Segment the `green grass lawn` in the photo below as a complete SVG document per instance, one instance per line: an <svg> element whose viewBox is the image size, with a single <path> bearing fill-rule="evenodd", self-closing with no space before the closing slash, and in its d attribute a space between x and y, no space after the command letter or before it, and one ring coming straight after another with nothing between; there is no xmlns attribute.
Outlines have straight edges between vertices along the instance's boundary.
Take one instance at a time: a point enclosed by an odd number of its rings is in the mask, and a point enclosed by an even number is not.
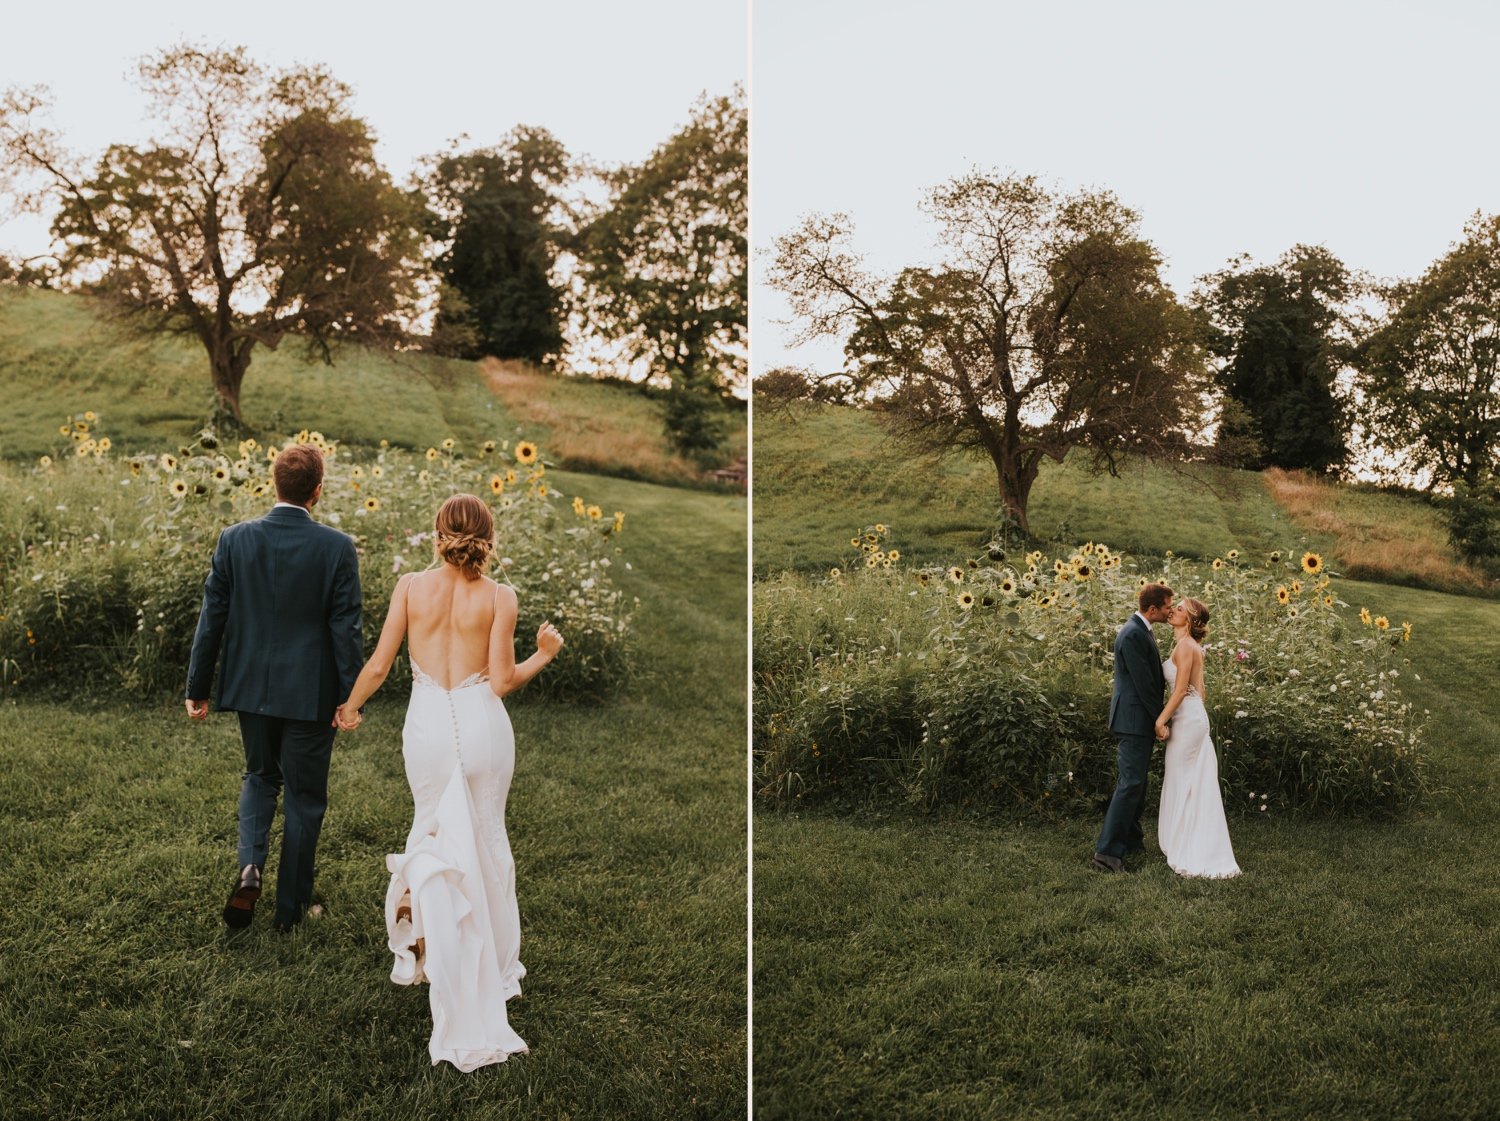
<svg viewBox="0 0 1500 1121"><path fill-rule="evenodd" d="M350 346L336 353L333 366L309 355L294 338L274 351L258 347L245 377L241 403L247 429L265 442L308 428L348 444L375 445L381 440L420 450L453 436L466 454L487 439L532 439L549 451L575 437L579 428L601 427L610 439L597 439L587 462L588 470L682 483L682 472L669 476L657 466L665 455L659 409L630 388L561 377L546 379L551 408L510 411L477 364L409 352L395 353ZM0 457L29 459L56 450L59 424L90 409L101 415L100 434L109 436L118 453L152 452L189 443L214 411L207 362L202 348L192 339L146 339L124 332L97 315L83 297L57 292L0 287L0 369L6 384L6 407L0 415ZM730 454L744 445L744 414L728 414Z"/></svg>
<svg viewBox="0 0 1500 1121"><path fill-rule="evenodd" d="M1438 791L1405 820L1378 824L1230 810L1230 828L1244 876L1224 883L1181 881L1164 866L1147 810L1148 861L1135 877L1105 877L1088 872L1098 818L934 815L887 809L785 813L760 808L754 817L754 1094L757 1118L1470 1118L1500 1115L1500 899L1490 854L1500 850L1500 699L1488 682L1500 657L1500 605L1484 600L1343 579L1340 592L1416 624L1406 696L1431 712L1429 741ZM868 522L885 521L905 559L931 564L965 555L986 536L993 484L976 464L922 465L895 456L863 413L828 409L755 423L755 572L822 568L843 559L851 531ZM1332 541L1293 529L1255 477L1222 471L1195 482L1158 468L1137 468L1122 481L1094 479L1073 464L1045 471L1034 492L1033 527L1040 536L1103 540L1116 549L1213 557L1228 549L1329 548Z"/></svg>
<svg viewBox="0 0 1500 1121"><path fill-rule="evenodd" d="M0 918L6 931L0 965L0 1090L7 1118L75 1118L725 1118L745 1115L745 501L621 480L557 476L560 487L584 486L604 504L630 510L626 571L617 580L640 601L635 623L641 670L624 700L602 707L514 703L518 761L507 814L517 867L526 993L509 1011L532 1052L467 1076L429 1063L427 991L392 986L383 929L384 854L401 847L411 813L400 753L401 695L378 695L361 730L336 742L317 881L329 912L286 938L271 932L266 899L250 931L229 937L218 915L234 873L235 810L243 757L232 715L190 725L175 699L125 701L96 696L81 682L73 703L11 702L0 709Z"/></svg>

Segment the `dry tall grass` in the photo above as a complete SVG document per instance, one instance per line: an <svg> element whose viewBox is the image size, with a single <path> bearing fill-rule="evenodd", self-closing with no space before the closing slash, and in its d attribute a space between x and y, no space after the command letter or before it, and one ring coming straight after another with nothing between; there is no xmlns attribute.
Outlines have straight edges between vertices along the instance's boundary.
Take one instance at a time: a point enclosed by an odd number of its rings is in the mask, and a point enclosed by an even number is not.
<svg viewBox="0 0 1500 1121"><path fill-rule="evenodd" d="M598 395L579 392L585 388L560 377L543 373L523 361L483 358L478 363L492 391L518 420L546 429L544 442L559 467L586 472L619 473L621 467L640 478L660 482L696 481L699 472L693 464L668 450L660 434L661 422L649 400L620 390L608 411L601 411Z"/></svg>
<svg viewBox="0 0 1500 1121"><path fill-rule="evenodd" d="M1443 519L1437 510L1417 500L1394 495L1365 492L1333 485L1303 472L1269 468L1262 474L1269 493L1298 527L1336 538L1336 566L1347 577L1459 592L1490 591L1496 585L1480 571L1458 560L1449 544Z"/></svg>

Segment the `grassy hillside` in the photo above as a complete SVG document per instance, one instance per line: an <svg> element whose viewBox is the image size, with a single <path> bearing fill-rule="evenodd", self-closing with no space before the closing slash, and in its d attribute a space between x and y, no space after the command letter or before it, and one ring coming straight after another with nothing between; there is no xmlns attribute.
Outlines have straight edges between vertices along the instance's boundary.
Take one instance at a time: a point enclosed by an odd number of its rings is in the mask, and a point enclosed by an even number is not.
<svg viewBox="0 0 1500 1121"><path fill-rule="evenodd" d="M1460 564L1449 548L1438 511L1416 498L1317 483L1294 475L1132 461L1117 479L1090 471L1086 457L1074 454L1062 465L1047 460L1032 493L1029 511L1032 532L1038 540L1103 541L1117 551L1160 556L1170 549L1180 556L1209 559L1236 548L1248 554L1295 547L1311 549L1329 558L1336 571L1363 579L1468 593L1491 590L1483 576ZM938 459L912 458L890 439L875 414L847 408L799 405L785 410L758 410L755 417L754 510L754 569L758 576L784 567L816 572L847 559L849 536L862 525L881 521L892 528L891 544L917 563L946 563L971 554L989 540L1000 520L996 481L988 460L954 456Z"/></svg>
<svg viewBox="0 0 1500 1121"><path fill-rule="evenodd" d="M451 436L468 449L489 438L535 440L556 451L558 466L672 483L692 481L695 469L665 451L657 406L633 388L531 373L518 385L500 384L480 364L352 347L337 354L332 367L308 355L293 338L274 351L257 349L243 385L242 408L251 433L273 438L308 427L342 442L372 445L383 439L400 446L425 449ZM99 316L83 296L0 287L0 377L5 385L6 407L0 414L0 458L31 458L55 449L58 425L69 415L95 410L116 448L126 453L188 442L212 413L212 397L204 352L193 339L136 338ZM725 459L744 454L744 414L730 414L731 436Z"/></svg>
<svg viewBox="0 0 1500 1121"><path fill-rule="evenodd" d="M1343 596L1415 622L1401 694L1430 717L1427 736L1437 789L1413 814L1394 822L1336 820L1228 806L1235 855L1246 875L1227 882L1180 881L1156 849L1154 804L1145 811L1147 854L1136 876L1097 876L1086 868L1101 822L1094 816L908 811L888 806L792 813L760 808L754 820L755 1096L757 1117L1151 1118L1490 1118L1500 1112L1500 1035L1494 1028L1500 982L1500 904L1484 854L1500 847L1500 698L1488 683L1500 651L1500 603L1411 587L1420 583L1474 590L1446 550L1432 508L1406 498L1236 472L1179 473L1139 464L1119 480L1094 478L1073 462L1045 470L1033 494L1032 521L1037 534L1160 556L1312 548L1362 577L1338 581ZM910 462L885 440L869 414L819 408L755 416L754 569L820 569L846 560L854 528L884 521L906 565L952 561L973 552L994 525L994 488L983 464Z"/></svg>
<svg viewBox="0 0 1500 1121"><path fill-rule="evenodd" d="M7 1118L599 1117L715 1120L745 1115L745 500L615 479L556 477L561 487L587 486L603 503L631 511L622 588L641 599L635 620L641 668L625 701L602 706L551 705L519 694L512 705L518 757L507 812L522 920L524 995L508 1011L532 1052L467 1076L430 1064L426 1046L431 1024L426 991L392 986L381 910L385 852L399 850L412 812L400 754L404 698L390 686L373 700L362 729L337 740L317 876L328 914L287 938L272 933L265 901L247 933L228 937L218 915L234 871L233 839L242 754L232 715L190 725L177 702L103 702L84 686L71 704L23 700L0 705L0 909L11 968L0 971L0 1086Z"/></svg>

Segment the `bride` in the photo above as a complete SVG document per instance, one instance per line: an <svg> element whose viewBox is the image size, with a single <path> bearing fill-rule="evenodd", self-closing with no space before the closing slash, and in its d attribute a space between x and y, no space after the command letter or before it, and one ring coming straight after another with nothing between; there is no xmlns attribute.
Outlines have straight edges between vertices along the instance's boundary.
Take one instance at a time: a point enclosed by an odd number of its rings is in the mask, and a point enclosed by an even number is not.
<svg viewBox="0 0 1500 1121"><path fill-rule="evenodd" d="M353 730L362 721L358 710L384 681L405 637L414 680L403 732L403 756L414 803L414 819L403 852L386 855L391 878L385 907L388 942L395 959L391 977L398 985L428 981L433 1028L429 1049L433 1065L445 1060L465 1072L528 1050L507 1020L506 1001L520 993L519 926L513 859L504 824L506 798L514 767L514 733L501 697L525 684L558 654L564 638L549 622L537 629L537 651L522 664L515 661L516 592L484 576L494 545L493 519L485 503L471 494L449 497L435 517L435 547L440 566L399 579L375 650L334 719L340 729Z"/></svg>
<svg viewBox="0 0 1500 1121"><path fill-rule="evenodd" d="M1202 602L1189 596L1171 608L1167 621L1175 630L1175 647L1162 669L1171 694L1155 726L1157 738L1167 740L1157 833L1159 844L1173 870L1188 877L1227 878L1241 873L1233 855L1218 779L1218 766L1204 702L1204 653L1200 644L1206 636L1209 610Z"/></svg>

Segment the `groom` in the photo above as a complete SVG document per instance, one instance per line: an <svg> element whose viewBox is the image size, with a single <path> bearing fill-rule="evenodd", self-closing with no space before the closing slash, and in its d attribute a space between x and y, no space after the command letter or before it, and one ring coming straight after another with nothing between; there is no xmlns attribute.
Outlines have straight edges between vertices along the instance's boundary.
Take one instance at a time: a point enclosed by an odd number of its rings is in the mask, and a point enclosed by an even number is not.
<svg viewBox="0 0 1500 1121"><path fill-rule="evenodd" d="M1097 871L1120 873L1129 871L1122 858L1144 851L1144 838L1140 823L1157 720L1163 708L1165 684L1161 654L1150 625L1167 621L1174 592L1163 584L1145 584L1138 596L1139 609L1121 628L1114 645L1114 670L1109 725L1117 740L1119 777L1090 866Z"/></svg>
<svg viewBox="0 0 1500 1121"><path fill-rule="evenodd" d="M186 689L186 712L197 721L208 717L210 684L222 649L216 706L238 712L245 757L238 821L238 876L222 915L231 929L248 926L260 893L269 831L279 792L284 788L284 826L273 924L279 932L290 933L312 901L314 855L326 806L335 707L350 693L362 664L361 593L355 544L348 535L314 521L310 512L321 496L324 464L319 448L294 444L277 455L272 472L278 501L266 515L224 529L214 551L192 649Z"/></svg>

